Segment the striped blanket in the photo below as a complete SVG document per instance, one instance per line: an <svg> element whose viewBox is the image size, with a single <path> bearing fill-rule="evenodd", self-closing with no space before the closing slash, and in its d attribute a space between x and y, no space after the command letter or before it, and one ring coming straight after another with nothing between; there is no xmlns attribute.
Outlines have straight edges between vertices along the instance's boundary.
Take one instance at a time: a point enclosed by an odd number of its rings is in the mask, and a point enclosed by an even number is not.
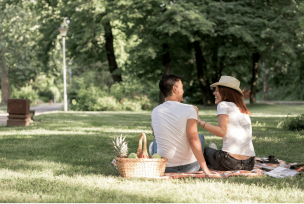
<svg viewBox="0 0 304 204"><path fill-rule="evenodd" d="M167 173L162 177L156 177L154 178L163 179L172 179L189 177L198 178L225 178L235 176L247 176L251 177L260 176L264 175L265 172L273 169L280 166L287 168L290 168L288 167L294 163L286 163L286 162L282 160L278 160L279 164L262 163L263 160L268 159L264 157L256 157L255 160L255 165L253 170L251 171L242 170L228 171L218 171L210 169L213 174L206 174L202 171L199 171L195 173ZM303 167L301 171L304 171L304 167Z"/></svg>

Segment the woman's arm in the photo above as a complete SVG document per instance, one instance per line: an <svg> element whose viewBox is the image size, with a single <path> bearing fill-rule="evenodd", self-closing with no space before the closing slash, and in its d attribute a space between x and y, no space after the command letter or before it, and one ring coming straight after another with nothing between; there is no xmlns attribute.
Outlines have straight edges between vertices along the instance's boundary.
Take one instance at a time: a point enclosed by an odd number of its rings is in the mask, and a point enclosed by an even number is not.
<svg viewBox="0 0 304 204"><path fill-rule="evenodd" d="M201 126L207 130L211 133L215 135L223 138L226 135L229 121L229 116L224 114L222 114L218 115L218 126L215 126L210 124L205 121L201 120L198 113L198 108L194 106L195 110L196 108L198 120L200 125Z"/></svg>

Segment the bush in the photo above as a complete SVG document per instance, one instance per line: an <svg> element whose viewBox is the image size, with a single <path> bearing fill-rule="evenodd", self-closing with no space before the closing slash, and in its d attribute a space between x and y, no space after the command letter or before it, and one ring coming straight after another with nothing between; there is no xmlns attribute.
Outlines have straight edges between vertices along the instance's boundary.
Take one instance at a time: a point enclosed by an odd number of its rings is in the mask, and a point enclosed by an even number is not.
<svg viewBox="0 0 304 204"><path fill-rule="evenodd" d="M141 110L141 105L139 101L131 100L127 98L123 98L120 102L120 109L122 110L133 111L137 111Z"/></svg>
<svg viewBox="0 0 304 204"><path fill-rule="evenodd" d="M63 91L63 84L61 83L55 84L55 77L51 75L45 75L44 73L40 73L36 78L34 82L31 84L33 88L33 89L38 90L39 99L43 101L44 102L49 102L49 100L56 100L56 102L58 102L62 101L63 97L63 95L60 91L60 90Z"/></svg>
<svg viewBox="0 0 304 204"><path fill-rule="evenodd" d="M99 109L103 107L99 105L101 104L99 103L103 103L101 99L102 97L106 96L106 93L97 88L92 85L86 89L84 88L81 89L77 92L70 92L69 97L71 100L71 108L72 110L81 111L98 111Z"/></svg>
<svg viewBox="0 0 304 204"><path fill-rule="evenodd" d="M49 89L42 91L38 91L39 98L44 102L46 102L46 103L50 101L48 100L53 100L54 98L54 93Z"/></svg>
<svg viewBox="0 0 304 204"><path fill-rule="evenodd" d="M70 109L78 111L114 111L112 110L121 111L119 110L134 111L146 110L152 107L150 101L146 95L142 95L144 96L133 94L132 96L128 96L123 98L123 93L117 90L117 86L115 89L116 96L111 95L113 91L109 93L100 89L99 87L95 87L92 83L91 86L87 88L82 88L78 91L74 90L69 93L69 98L71 101Z"/></svg>
<svg viewBox="0 0 304 204"><path fill-rule="evenodd" d="M147 95L140 96L134 95L133 97L135 101L139 102L140 105L142 110L149 110L151 107L152 106L150 100L147 96Z"/></svg>
<svg viewBox="0 0 304 204"><path fill-rule="evenodd" d="M11 98L25 99L29 99L32 105L33 104L34 104L36 99L38 99L39 98L38 93L38 91L34 90L31 85L26 85L25 87L21 87L20 90L15 89L17 88L12 87L12 91Z"/></svg>
<svg viewBox="0 0 304 204"><path fill-rule="evenodd" d="M304 130L304 114L302 114L295 117L289 116L288 116L282 121L278 124L278 127L287 130L292 130L292 131L296 130L301 131L299 130Z"/></svg>

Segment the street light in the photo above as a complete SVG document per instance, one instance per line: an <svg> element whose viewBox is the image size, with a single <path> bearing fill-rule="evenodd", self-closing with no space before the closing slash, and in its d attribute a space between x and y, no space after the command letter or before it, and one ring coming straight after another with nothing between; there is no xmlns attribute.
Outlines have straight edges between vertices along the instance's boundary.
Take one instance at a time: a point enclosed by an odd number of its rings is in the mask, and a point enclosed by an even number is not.
<svg viewBox="0 0 304 204"><path fill-rule="evenodd" d="M70 29L64 28L66 27L62 27L58 29L60 30L59 31L62 37L63 41L63 74L64 90L64 110L66 113L67 109L67 99L66 82L66 67L65 50L65 39L67 32Z"/></svg>
<svg viewBox="0 0 304 204"><path fill-rule="evenodd" d="M72 78L72 71L71 67L72 63L72 59L70 59L69 62L69 76L70 84L71 86Z"/></svg>

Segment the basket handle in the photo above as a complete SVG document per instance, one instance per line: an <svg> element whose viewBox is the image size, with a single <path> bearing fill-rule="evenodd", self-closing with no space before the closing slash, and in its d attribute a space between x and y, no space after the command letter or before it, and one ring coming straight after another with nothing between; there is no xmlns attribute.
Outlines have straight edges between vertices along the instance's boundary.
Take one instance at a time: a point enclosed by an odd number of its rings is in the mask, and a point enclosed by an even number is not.
<svg viewBox="0 0 304 204"><path fill-rule="evenodd" d="M138 158L150 158L150 157L147 151L147 144L146 137L145 133L141 133L139 140L139 142L138 149L136 155L137 153ZM144 143L143 150L142 149L142 139L144 139Z"/></svg>

